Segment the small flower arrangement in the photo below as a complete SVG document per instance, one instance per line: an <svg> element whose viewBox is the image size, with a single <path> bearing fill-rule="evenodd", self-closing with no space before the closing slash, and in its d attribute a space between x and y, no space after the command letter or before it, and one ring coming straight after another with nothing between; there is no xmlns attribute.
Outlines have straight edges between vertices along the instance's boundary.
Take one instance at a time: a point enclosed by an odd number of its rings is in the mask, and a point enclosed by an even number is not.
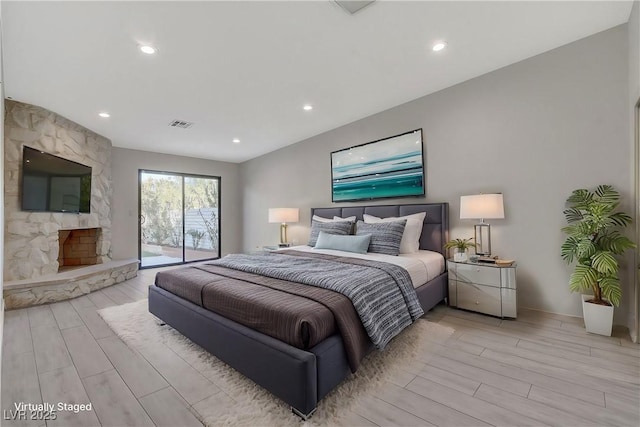
<svg viewBox="0 0 640 427"><path fill-rule="evenodd" d="M455 248L456 250L454 253L454 262L465 262L467 259L467 250L470 248L476 248L478 243L472 242L475 238L469 238L467 239L454 239L449 241L444 245L444 249L450 249Z"/></svg>

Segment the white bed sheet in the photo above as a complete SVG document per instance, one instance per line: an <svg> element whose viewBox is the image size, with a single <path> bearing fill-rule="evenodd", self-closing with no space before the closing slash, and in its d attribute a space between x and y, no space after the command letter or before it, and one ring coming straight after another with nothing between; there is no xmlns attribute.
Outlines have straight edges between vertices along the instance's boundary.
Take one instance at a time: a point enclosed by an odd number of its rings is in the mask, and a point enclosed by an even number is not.
<svg viewBox="0 0 640 427"><path fill-rule="evenodd" d="M293 246L285 249L347 257L354 258L385 262L397 265L406 269L411 277L413 287L416 288L435 278L444 272L445 266L445 261L443 255L437 252L423 250L410 254L402 254L395 256L373 253L360 254L336 250L324 249L317 249L306 245L304 246Z"/></svg>

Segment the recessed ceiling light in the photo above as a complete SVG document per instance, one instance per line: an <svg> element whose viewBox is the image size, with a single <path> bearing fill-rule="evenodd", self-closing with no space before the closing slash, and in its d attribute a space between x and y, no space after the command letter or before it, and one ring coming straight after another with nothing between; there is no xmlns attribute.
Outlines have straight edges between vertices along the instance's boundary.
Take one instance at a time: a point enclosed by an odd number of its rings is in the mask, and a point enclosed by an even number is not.
<svg viewBox="0 0 640 427"><path fill-rule="evenodd" d="M447 43L443 41L444 42L439 42L433 45L432 50L437 52L443 50L447 45Z"/></svg>
<svg viewBox="0 0 640 427"><path fill-rule="evenodd" d="M240 143L240 140L237 138L235 138L231 141L236 144Z"/></svg>
<svg viewBox="0 0 640 427"><path fill-rule="evenodd" d="M98 115L103 118L109 118L110 116L110 114L106 112L100 112Z"/></svg>
<svg viewBox="0 0 640 427"><path fill-rule="evenodd" d="M303 108L305 111L309 111L313 109L313 106L306 104L308 105L304 105Z"/></svg>
<svg viewBox="0 0 640 427"><path fill-rule="evenodd" d="M151 55L152 54L156 53L157 49L152 46L148 45L144 45L140 46L140 49L143 53Z"/></svg>

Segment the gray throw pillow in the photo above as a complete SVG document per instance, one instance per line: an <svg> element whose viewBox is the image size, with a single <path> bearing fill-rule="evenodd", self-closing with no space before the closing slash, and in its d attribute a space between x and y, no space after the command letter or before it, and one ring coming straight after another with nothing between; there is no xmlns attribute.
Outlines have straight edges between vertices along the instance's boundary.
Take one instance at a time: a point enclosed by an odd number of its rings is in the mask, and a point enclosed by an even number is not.
<svg viewBox="0 0 640 427"><path fill-rule="evenodd" d="M400 250L400 246L407 219L397 221L374 223L368 224L362 221L358 221L356 225L356 235L361 235L370 234L371 236L368 252L385 254L390 255L397 256Z"/></svg>
<svg viewBox="0 0 640 427"><path fill-rule="evenodd" d="M315 247L317 240L320 230L331 234L344 235L349 235L351 231L352 226L352 222L348 221L343 221L321 222L313 220L312 223L310 238L308 244L310 246Z"/></svg>

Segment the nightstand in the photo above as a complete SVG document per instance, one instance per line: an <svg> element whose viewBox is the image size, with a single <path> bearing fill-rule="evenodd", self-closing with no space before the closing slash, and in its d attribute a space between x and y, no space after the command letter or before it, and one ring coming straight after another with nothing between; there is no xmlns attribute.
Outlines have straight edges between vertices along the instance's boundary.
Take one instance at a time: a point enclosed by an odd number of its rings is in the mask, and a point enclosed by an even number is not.
<svg viewBox="0 0 640 427"><path fill-rule="evenodd" d="M456 262L447 259L447 266L449 274L449 305L455 307L503 318L517 318L516 293L516 263L509 266L498 266L494 264L487 264L468 262Z"/></svg>

